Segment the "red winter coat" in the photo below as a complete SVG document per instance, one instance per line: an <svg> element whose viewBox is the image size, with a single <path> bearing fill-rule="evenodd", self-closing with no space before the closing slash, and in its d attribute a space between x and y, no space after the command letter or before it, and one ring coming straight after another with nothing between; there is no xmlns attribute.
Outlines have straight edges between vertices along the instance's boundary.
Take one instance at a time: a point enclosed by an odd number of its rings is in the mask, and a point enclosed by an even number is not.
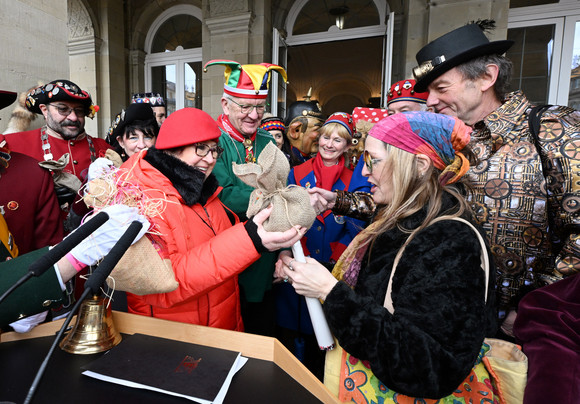
<svg viewBox="0 0 580 404"><path fill-rule="evenodd" d="M123 164L122 169L131 170L128 179L132 182L139 184L149 197L167 199L166 207L162 214L151 219L153 227L159 233L164 244L162 254L170 259L179 286L174 292L139 296L128 293L129 312L165 319L239 331L243 331L237 275L260 257L243 224L238 222L232 225L223 205L217 196L222 188L218 188L203 206L198 203L188 208L168 178L142 158L146 153L140 153L133 156Z"/></svg>

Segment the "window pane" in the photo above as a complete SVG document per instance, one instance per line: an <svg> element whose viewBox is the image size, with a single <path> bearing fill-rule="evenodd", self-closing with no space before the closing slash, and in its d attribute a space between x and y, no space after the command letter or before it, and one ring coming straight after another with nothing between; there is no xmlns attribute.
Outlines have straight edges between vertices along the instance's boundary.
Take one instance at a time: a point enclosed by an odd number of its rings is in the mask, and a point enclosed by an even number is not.
<svg viewBox="0 0 580 404"><path fill-rule="evenodd" d="M184 107L194 107L200 109L202 108L201 103L201 72L202 66L201 62L184 63L184 76L185 80L184 87Z"/></svg>
<svg viewBox="0 0 580 404"><path fill-rule="evenodd" d="M514 45L509 49L506 55L513 63L514 67L511 84L511 90L521 89L532 103L537 104L545 104L548 100L548 94L551 71L555 25L551 25L534 26L508 29L507 39L514 41Z"/></svg>
<svg viewBox="0 0 580 404"><path fill-rule="evenodd" d="M378 11L375 6L373 1L367 0L353 0L349 1L339 0L330 0L326 1L314 0L310 0L301 10L295 22L293 29L293 35L297 35L320 32L326 32L332 27L337 25L342 21L342 29L362 27L376 25L380 24Z"/></svg>
<svg viewBox="0 0 580 404"><path fill-rule="evenodd" d="M576 22L575 31L575 36L574 40L572 60L570 86L568 104L571 108L580 109L580 22Z"/></svg>
<svg viewBox="0 0 580 404"><path fill-rule="evenodd" d="M170 51L174 51L179 45L185 49L198 48L202 46L202 34L201 21L190 15L178 15L169 19L162 24L157 31L153 40L151 52L156 53Z"/></svg>
<svg viewBox="0 0 580 404"><path fill-rule="evenodd" d="M152 68L152 92L161 94L164 97L166 105L166 111L167 117L176 110L175 90L176 88L176 69L175 65L168 65L164 66L157 66Z"/></svg>

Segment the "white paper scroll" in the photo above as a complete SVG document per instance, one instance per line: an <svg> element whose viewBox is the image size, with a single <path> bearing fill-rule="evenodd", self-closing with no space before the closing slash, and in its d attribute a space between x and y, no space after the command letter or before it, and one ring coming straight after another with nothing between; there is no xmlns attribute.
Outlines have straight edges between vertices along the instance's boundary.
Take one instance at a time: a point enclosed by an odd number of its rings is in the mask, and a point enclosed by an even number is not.
<svg viewBox="0 0 580 404"><path fill-rule="evenodd" d="M305 297L309 314L311 319L317 342L321 350L330 350L334 349L334 341L323 311L322 306L319 300L315 298ZM306 261L300 241L297 241L292 247L294 259L299 262L305 263Z"/></svg>

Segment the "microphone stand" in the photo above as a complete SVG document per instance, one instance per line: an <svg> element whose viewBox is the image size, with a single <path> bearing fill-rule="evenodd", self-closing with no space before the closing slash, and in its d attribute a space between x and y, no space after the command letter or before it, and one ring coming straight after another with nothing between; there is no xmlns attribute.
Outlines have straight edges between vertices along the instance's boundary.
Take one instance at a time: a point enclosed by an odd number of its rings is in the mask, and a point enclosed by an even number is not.
<svg viewBox="0 0 580 404"><path fill-rule="evenodd" d="M15 290L33 276L39 277L56 263L70 251L101 226L110 218L106 212L99 212L70 235L29 266L29 271L23 276L13 285L0 296L0 304Z"/></svg>
<svg viewBox="0 0 580 404"><path fill-rule="evenodd" d="M134 221L113 247L110 252L103 260L86 282L84 291L67 316L45 358L39 369L26 397L24 404L29 404L35 393L39 383L45 371L49 361L56 347L72 319L73 316L89 293L97 294L101 286L128 248L129 248L143 226L140 222Z"/></svg>

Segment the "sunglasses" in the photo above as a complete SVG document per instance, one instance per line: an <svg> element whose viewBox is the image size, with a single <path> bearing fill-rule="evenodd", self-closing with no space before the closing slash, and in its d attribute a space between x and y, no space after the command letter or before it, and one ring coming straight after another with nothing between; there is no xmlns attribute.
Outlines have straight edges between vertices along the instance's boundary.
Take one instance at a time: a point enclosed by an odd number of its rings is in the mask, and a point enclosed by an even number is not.
<svg viewBox="0 0 580 404"><path fill-rule="evenodd" d="M224 150L220 146L210 147L209 145L205 144L194 144L196 155L200 157L204 157L208 155L209 152L211 152L214 159L216 159L220 157Z"/></svg>
<svg viewBox="0 0 580 404"><path fill-rule="evenodd" d="M56 108L58 113L63 117L67 117L74 111L75 115L78 117L84 117L87 113L86 109L81 107L75 108L69 107L65 105L60 104L58 105L52 104L48 104Z"/></svg>
<svg viewBox="0 0 580 404"><path fill-rule="evenodd" d="M370 153L366 150L364 150L363 155L363 160L366 167L368 171L372 174L373 168L374 164L375 165L384 159L375 159L371 158Z"/></svg>

